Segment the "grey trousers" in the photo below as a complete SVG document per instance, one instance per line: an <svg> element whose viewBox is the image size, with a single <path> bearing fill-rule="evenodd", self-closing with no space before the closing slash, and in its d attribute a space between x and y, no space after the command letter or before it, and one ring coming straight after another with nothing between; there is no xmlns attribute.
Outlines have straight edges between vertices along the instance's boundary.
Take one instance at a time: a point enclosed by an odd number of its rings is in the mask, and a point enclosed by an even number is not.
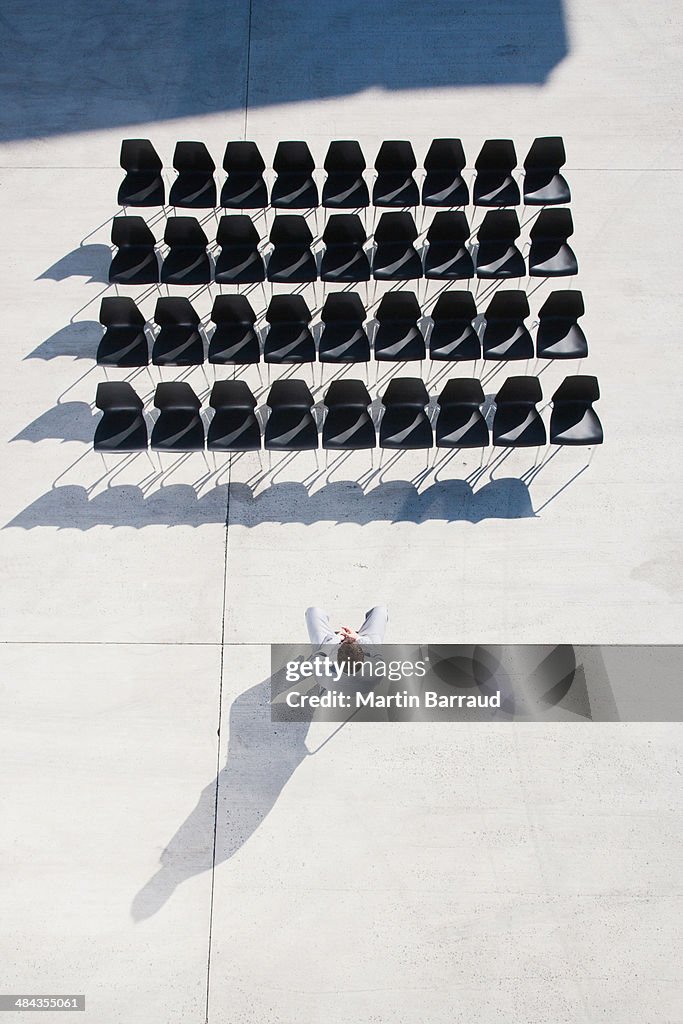
<svg viewBox="0 0 683 1024"><path fill-rule="evenodd" d="M321 608L313 606L307 609L305 613L310 642L314 644L331 644L339 642L339 636L332 628L329 621L329 614ZM375 606L366 613L365 619L361 627L358 631L359 642L369 644L383 644L388 618L388 610L386 606Z"/></svg>

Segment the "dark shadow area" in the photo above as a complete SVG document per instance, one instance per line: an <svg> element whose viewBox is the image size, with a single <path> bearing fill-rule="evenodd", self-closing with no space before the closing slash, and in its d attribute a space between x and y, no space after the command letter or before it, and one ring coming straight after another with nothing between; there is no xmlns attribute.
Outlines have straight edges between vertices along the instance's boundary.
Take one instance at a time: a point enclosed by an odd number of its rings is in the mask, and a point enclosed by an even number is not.
<svg viewBox="0 0 683 1024"><path fill-rule="evenodd" d="M47 279L57 281L62 281L70 277L87 277L88 283L95 282L107 284L112 254L110 247L103 244L92 243L79 246L61 258L39 276L37 280Z"/></svg>
<svg viewBox="0 0 683 1024"><path fill-rule="evenodd" d="M269 678L247 690L235 699L230 708L226 765L203 790L196 806L162 851L160 869L135 896L131 909L132 919L139 921L153 916L167 901L182 882L230 859L246 843L270 812L284 787L308 753L305 743L309 725L306 721L288 722L286 726L271 720L271 696L288 686L283 672L274 678Z"/></svg>
<svg viewBox="0 0 683 1024"><path fill-rule="evenodd" d="M430 520L479 522L486 519L517 519L535 517L528 487L521 479L502 478L494 480L474 491L468 482L461 480L439 481L419 491L411 481L393 481L381 484L366 492L354 481L328 483L311 494L303 483L287 482L273 484L255 496L249 484L236 482L230 485L230 523L252 527L264 522L313 524L320 521L366 524L374 521L419 523ZM5 526L27 529L43 526L84 530L100 525L143 527L148 525L191 526L225 522L229 484L219 485L198 496L193 486L186 484L168 484L146 494L136 485L114 485L90 498L82 485L55 486L22 511Z"/></svg>
<svg viewBox="0 0 683 1024"><path fill-rule="evenodd" d="M103 333L103 328L98 322L85 320L68 324L42 342L24 358L48 360L62 356L95 360L97 353L97 348Z"/></svg>
<svg viewBox="0 0 683 1024"><path fill-rule="evenodd" d="M79 441L91 444L95 428L99 418L99 413L94 414L89 404L77 401L67 401L53 407L25 427L10 440L37 442L48 439L67 441Z"/></svg>
<svg viewBox="0 0 683 1024"><path fill-rule="evenodd" d="M355 0L340 5L329 0L304 0L276 7L264 0L231 0L219 6L211 0L171 0L163 5L142 5L125 0L109 5L100 0L68 0L57 6L30 0L7 0L3 7L0 53L0 86L4 97L0 119L0 141L121 126L158 121L254 106L356 94L368 89L405 90L463 86L543 83L568 51L562 0L423 0L418 4L372 4Z"/></svg>

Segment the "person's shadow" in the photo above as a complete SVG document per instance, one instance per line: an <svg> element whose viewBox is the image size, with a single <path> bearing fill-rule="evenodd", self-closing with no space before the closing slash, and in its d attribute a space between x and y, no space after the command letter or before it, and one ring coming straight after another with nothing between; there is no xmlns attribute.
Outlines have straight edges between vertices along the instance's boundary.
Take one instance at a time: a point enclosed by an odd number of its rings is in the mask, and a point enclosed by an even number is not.
<svg viewBox="0 0 683 1024"><path fill-rule="evenodd" d="M212 782L202 791L197 805L166 846L161 856L161 867L136 895L130 908L135 922L151 917L163 906L182 882L231 858L259 827L273 807L281 791L308 753L305 742L310 722L304 721L271 722L271 681L270 677L241 694L232 704L229 715L229 734L226 765ZM287 686L283 674L272 677L274 696Z"/></svg>

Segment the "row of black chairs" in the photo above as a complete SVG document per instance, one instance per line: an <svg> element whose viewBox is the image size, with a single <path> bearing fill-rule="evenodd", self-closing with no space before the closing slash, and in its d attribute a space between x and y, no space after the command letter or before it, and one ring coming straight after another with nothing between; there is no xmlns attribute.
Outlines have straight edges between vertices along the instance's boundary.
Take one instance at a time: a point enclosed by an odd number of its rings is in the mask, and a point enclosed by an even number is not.
<svg viewBox="0 0 683 1024"><path fill-rule="evenodd" d="M588 353L587 339L578 321L585 311L582 293L578 290L553 291L540 308L535 341L525 322L531 311L524 291L502 289L493 295L484 311L480 332L474 322L478 315L474 297L470 291L445 291L439 296L426 322L414 291L393 291L383 294L374 316L374 331L370 329L365 308L357 292L336 292L328 295L321 310L321 329L311 328L312 314L303 296L295 294L273 296L264 315L267 326L261 338L256 327L257 315L246 296L237 294L216 296L209 319L215 326L208 340L208 363L223 365L258 364L261 360L273 364L326 363L368 363L373 350L375 360L396 362L426 359L452 362L483 359L500 361L532 359L583 359ZM132 297L102 298L99 319L105 330L96 352L99 365L118 367L139 367L149 365L149 341L153 365L190 366L203 364L205 349L201 318L187 297L158 297L153 319L159 331L150 339L151 329Z"/></svg>
<svg viewBox="0 0 683 1024"><path fill-rule="evenodd" d="M272 165L276 175L270 194L264 176L266 165L255 141L232 141L227 144L222 165L228 176L221 190L220 207L234 209L264 209L269 205L282 209L311 209L320 205L319 190L314 178L315 162L306 141L283 141L278 144ZM424 159L425 175L421 191L414 176L418 164L411 143L402 139L382 142L373 166L376 176L372 189L372 204L381 207L412 207L421 204L434 207L466 206L470 192L462 174L467 162L460 138L434 139ZM367 165L358 141L338 140L330 143L323 165L326 175L322 190L322 207L337 209L359 209L370 205L370 193L364 175ZM175 146L173 165L178 174L169 192L170 206L193 209L209 209L217 206L216 166L204 142L182 141ZM486 140L476 158L473 197L475 206L501 207L520 204L520 189L512 174L518 163L512 139ZM165 205L165 187L162 175L162 162L149 139L128 139L122 141L120 162L126 173L117 197L121 206L150 207ZM567 204L571 191L560 169L567 162L562 137L541 137L534 141L524 160L524 204L529 205Z"/></svg>
<svg viewBox="0 0 683 1024"><path fill-rule="evenodd" d="M414 244L420 233L411 214L406 211L385 212L380 218L370 247L364 226L356 213L331 215L321 237L325 247L318 259L312 249L314 239L305 217L298 215L276 215L268 237L273 249L264 256L258 231L247 215L222 216L215 238L221 250L213 265L208 252L209 238L195 217L168 217L163 238L169 249L159 268L155 237L143 218L135 216L113 218L111 240L118 249L109 267L110 284L165 284L196 286L212 282L240 285L267 281L292 284L322 281L336 283L415 280L423 277L434 280L499 279L574 276L578 270L577 258L567 241L574 231L571 212L567 207L542 210L531 227L528 263L515 243L522 231L515 210L488 211L476 232L477 246L469 245L470 228L464 212L443 210L436 214L427 232L423 255Z"/></svg>
<svg viewBox="0 0 683 1024"><path fill-rule="evenodd" d="M262 418L258 416L256 399L244 380L225 380L214 383L208 404L215 411L206 435L200 399L187 382L158 383L153 405L160 411L151 431L151 448L160 451L185 452L208 449L215 452L259 451L262 443ZM379 447L398 450L432 448L435 434L428 411L429 396L423 381L417 378L393 378L381 398L383 410L379 424ZM274 382L265 401L269 411L263 434L264 447L272 451L318 450L319 434L312 395L304 380L290 379ZM371 396L361 380L338 380L331 383L323 399L326 413L322 426L322 448L327 450L344 451L374 449L378 441L371 411ZM480 380L473 378L450 379L439 396L435 427L437 447L456 449L486 447L490 443L488 426L482 407L486 400ZM534 447L546 444L546 428L537 406L542 398L541 384L534 376L509 377L497 392L492 426L493 444L502 447ZM108 382L99 384L95 404L104 414L95 431L94 449L103 452L134 452L148 448L148 432L141 399L128 382ZM600 397L597 379L592 376L568 376L554 393L550 427L550 443L558 445L597 445L603 442L603 429L592 404Z"/></svg>

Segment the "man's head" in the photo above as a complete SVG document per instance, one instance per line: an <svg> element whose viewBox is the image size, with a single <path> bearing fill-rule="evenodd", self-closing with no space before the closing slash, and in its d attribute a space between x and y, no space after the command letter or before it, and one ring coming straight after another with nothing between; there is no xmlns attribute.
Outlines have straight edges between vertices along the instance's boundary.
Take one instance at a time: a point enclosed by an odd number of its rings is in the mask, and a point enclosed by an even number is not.
<svg viewBox="0 0 683 1024"><path fill-rule="evenodd" d="M349 675L354 675L357 667L363 663L365 659L365 655L362 647L357 640L345 637L341 641L338 646L336 654L336 660L338 665Z"/></svg>

